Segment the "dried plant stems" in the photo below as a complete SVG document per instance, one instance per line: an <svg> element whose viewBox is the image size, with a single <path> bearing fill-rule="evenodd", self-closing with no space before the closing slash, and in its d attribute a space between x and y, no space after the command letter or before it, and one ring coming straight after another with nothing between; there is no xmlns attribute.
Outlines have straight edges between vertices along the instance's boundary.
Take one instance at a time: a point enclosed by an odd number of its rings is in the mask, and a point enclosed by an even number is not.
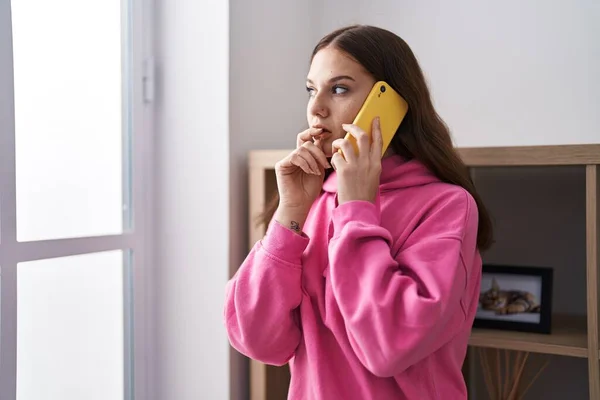
<svg viewBox="0 0 600 400"><path fill-rule="evenodd" d="M530 353L522 351L513 351L501 349L493 349L477 348L477 352L480 363L487 392L491 400L521 400L549 363L549 358L538 368L536 374L527 383L524 389L520 389L524 382L524 374L525 368L528 362ZM514 352L514 357L510 354Z"/></svg>

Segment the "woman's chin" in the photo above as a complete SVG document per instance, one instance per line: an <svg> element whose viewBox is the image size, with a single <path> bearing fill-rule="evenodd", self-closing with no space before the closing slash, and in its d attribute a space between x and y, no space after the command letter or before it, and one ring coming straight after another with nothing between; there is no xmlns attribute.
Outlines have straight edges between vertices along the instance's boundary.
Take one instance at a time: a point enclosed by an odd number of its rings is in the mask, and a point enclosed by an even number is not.
<svg viewBox="0 0 600 400"><path fill-rule="evenodd" d="M332 143L332 141L325 142L321 149L327 158L331 158L333 154Z"/></svg>
<svg viewBox="0 0 600 400"><path fill-rule="evenodd" d="M334 152L333 148L332 146L334 141L338 139L344 138L344 134L336 134L338 133L330 135L326 140L324 140L321 145L321 148L323 152L327 158L331 158Z"/></svg>

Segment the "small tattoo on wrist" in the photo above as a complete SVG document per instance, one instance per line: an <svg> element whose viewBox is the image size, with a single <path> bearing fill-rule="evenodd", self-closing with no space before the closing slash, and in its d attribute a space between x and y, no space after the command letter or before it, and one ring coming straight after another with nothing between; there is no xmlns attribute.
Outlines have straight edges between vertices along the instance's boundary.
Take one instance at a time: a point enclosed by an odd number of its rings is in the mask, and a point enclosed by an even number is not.
<svg viewBox="0 0 600 400"><path fill-rule="evenodd" d="M301 231L298 222L294 221L291 221L290 227L293 231L298 232L300 232Z"/></svg>

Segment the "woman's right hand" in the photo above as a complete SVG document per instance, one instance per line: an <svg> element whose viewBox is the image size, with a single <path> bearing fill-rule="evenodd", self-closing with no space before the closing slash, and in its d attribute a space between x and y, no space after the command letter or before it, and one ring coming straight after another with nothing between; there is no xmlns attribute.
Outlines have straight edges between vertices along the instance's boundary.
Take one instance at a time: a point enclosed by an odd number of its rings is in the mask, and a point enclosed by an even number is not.
<svg viewBox="0 0 600 400"><path fill-rule="evenodd" d="M331 168L319 143L319 137L323 133L321 129L309 128L297 136L297 148L286 157L275 164L276 176L279 194L279 205L274 217L280 223L298 232L300 231L312 204L316 199L322 189L325 168Z"/></svg>

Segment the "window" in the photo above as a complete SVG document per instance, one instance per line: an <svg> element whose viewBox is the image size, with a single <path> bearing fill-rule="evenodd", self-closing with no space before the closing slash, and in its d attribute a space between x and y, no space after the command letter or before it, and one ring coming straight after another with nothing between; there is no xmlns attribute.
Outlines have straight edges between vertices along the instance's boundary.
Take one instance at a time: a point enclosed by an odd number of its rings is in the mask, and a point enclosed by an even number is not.
<svg viewBox="0 0 600 400"><path fill-rule="evenodd" d="M0 4L0 398L8 400L79 400L83 398L92 400L145 398L143 368L133 368L144 353L146 319L144 299L150 219L149 172L152 165L150 104L144 97L150 54L148 41L151 31L149 13L142 0L103 1L61 0L14 0Z"/></svg>

